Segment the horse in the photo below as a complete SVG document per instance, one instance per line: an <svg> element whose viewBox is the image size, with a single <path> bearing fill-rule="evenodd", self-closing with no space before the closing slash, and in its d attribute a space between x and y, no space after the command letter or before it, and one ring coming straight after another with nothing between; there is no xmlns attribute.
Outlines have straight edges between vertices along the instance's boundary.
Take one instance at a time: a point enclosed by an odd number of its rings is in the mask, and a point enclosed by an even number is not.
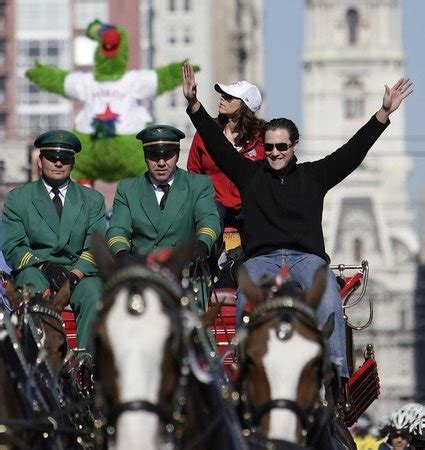
<svg viewBox="0 0 425 450"><path fill-rule="evenodd" d="M56 295L35 294L32 298L24 287L21 291L17 289L10 279L6 285L6 293L12 308L12 316L8 315L5 311L0 312L2 328L0 341L0 422L3 431L0 442L7 448L54 448L61 449L70 443L64 444L59 434L59 430L75 436L72 442L76 442L78 432L72 428L72 424L63 409L67 404L58 382L60 372L68 351L67 342L60 314L68 303L70 294L69 285L65 285Z"/></svg>
<svg viewBox="0 0 425 450"><path fill-rule="evenodd" d="M213 321L217 311L209 312L200 318L198 307L189 294L189 271L186 267L193 253L193 243L187 243L173 252L165 250L153 255L121 258L113 258L104 241L96 236L91 249L105 282L103 304L94 330L96 402L104 413L106 434L114 433L115 448L119 450L171 448L176 449L193 449L242 448L228 442L236 439L241 440L241 434L235 438L226 433L224 422L230 417L230 426L237 433L239 424L236 414L227 401L232 395L231 390L216 389L212 379L217 366L209 360L212 348L204 329ZM107 436L98 440L104 443L111 439Z"/></svg>
<svg viewBox="0 0 425 450"><path fill-rule="evenodd" d="M266 448L295 450L307 448L316 450L355 449L355 444L349 432L337 421L333 419L332 395L323 395L323 386L329 387L335 373L330 363L326 350L326 341L333 329L333 315L323 327L318 324L315 313L326 287L326 273L324 267L317 270L312 287L304 292L291 281L288 273L283 271L274 281L266 280L262 286L254 285L243 266L238 275L239 286L250 300L253 310L244 316L242 330L238 332L240 341L241 373L240 377L241 415L250 449L262 449Z"/></svg>

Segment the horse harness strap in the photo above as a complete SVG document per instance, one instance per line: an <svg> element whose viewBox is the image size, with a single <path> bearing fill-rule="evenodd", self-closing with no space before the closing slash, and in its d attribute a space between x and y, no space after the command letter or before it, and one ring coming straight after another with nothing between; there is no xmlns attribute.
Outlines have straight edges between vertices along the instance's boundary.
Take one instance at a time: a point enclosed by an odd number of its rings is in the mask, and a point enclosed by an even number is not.
<svg viewBox="0 0 425 450"><path fill-rule="evenodd" d="M58 312L51 308L37 303L33 305L26 303L22 303L18 308L13 311L18 317L22 316L26 316L28 314L32 314L39 315L42 322L57 332L61 334L67 347L67 339L66 334L64 330L64 322L61 316ZM38 336L37 329L38 327L34 323L34 321L28 321L28 323L34 339L38 347L40 344L40 339ZM55 326L44 319L43 320L43 316L47 316L53 318L59 323L59 327ZM63 352L62 356L65 357L67 353L67 348L65 348Z"/></svg>
<svg viewBox="0 0 425 450"><path fill-rule="evenodd" d="M304 410L294 401L286 399L276 399L268 402L262 405L258 408L256 408L251 420L253 425L256 426L260 423L260 421L264 414L268 413L273 409L287 409L294 413L300 420L302 425L303 429L306 429L308 425L306 416Z"/></svg>
<svg viewBox="0 0 425 450"><path fill-rule="evenodd" d="M9 316L4 313L0 313L0 321L5 333L0 340L0 344L6 365L14 380L25 409L27 413L31 413L36 409L41 407L47 412L48 406L35 378L29 362L23 350L13 325Z"/></svg>
<svg viewBox="0 0 425 450"><path fill-rule="evenodd" d="M134 401L125 402L120 404L113 409L110 419L112 422L116 422L120 415L126 412L131 412L142 411L150 413L156 414L161 421L166 424L171 423L171 416L164 410L158 406L146 400L132 400Z"/></svg>
<svg viewBox="0 0 425 450"><path fill-rule="evenodd" d="M247 441L249 446L249 450L309 450L313 450L313 447L308 446L308 447L298 444L283 440L265 438L257 433L253 433L247 437Z"/></svg>
<svg viewBox="0 0 425 450"><path fill-rule="evenodd" d="M311 328L321 332L320 324L318 324L314 310L308 305L292 297L285 296L268 300L256 308L254 310L248 318L249 319L245 322L248 327L255 326L259 323L268 320L268 313L275 312L281 310L292 310L299 313L307 319Z"/></svg>
<svg viewBox="0 0 425 450"><path fill-rule="evenodd" d="M63 320L59 313L51 308L37 303L33 304L25 302L13 311L17 317L24 316L25 322L29 328L30 332L24 342L27 353L29 348L33 348L35 353L39 352L42 347L41 336L43 332L41 326L35 323L34 317L38 316L43 323L62 335L65 344L65 348L62 352L62 357L65 357L67 352L67 340L64 328ZM41 357L37 356L34 362L29 361L23 350L24 356L31 371L27 377L33 378L37 375L37 380L44 380L40 383L40 387L36 386L36 391L37 397L42 405L45 412L61 411L62 407L64 394L62 389L55 378L50 364ZM59 327L57 327L43 318L43 316L48 316L59 322ZM37 381L33 379L33 384L37 385ZM17 347L14 346L16 352ZM21 344L18 345L22 348Z"/></svg>
<svg viewBox="0 0 425 450"><path fill-rule="evenodd" d="M104 285L104 291L107 292L113 290L118 284L133 280L142 279L161 286L173 296L177 298L180 298L182 294L182 288L175 280L171 272L154 264L151 268L147 268L140 265L133 265L117 271Z"/></svg>

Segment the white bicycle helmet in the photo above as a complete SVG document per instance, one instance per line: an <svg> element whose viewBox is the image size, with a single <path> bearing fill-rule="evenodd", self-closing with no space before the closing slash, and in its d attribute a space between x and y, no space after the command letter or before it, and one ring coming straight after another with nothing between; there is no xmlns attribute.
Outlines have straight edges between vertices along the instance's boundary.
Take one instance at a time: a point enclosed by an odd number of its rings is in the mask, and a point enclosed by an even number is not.
<svg viewBox="0 0 425 450"><path fill-rule="evenodd" d="M402 408L407 411L409 415L411 424L421 417L425 416L425 406L419 403L410 403L403 405Z"/></svg>
<svg viewBox="0 0 425 450"><path fill-rule="evenodd" d="M399 430L403 430L408 429L410 425L412 422L410 413L409 409L405 409L402 407L393 411L390 416L389 422L389 426L394 429Z"/></svg>
<svg viewBox="0 0 425 450"><path fill-rule="evenodd" d="M422 416L422 417L418 419L410 425L409 430L409 432L414 440L423 443L425 443L425 416Z"/></svg>

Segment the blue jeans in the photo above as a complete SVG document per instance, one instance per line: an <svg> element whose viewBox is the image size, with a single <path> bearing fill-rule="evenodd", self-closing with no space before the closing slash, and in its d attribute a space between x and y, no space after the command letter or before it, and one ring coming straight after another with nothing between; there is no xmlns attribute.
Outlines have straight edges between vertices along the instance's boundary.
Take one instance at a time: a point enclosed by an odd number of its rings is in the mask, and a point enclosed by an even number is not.
<svg viewBox="0 0 425 450"><path fill-rule="evenodd" d="M258 283L262 275L266 274L274 277L278 274L281 267L285 265L289 268L290 273L295 282L300 284L303 289L308 289L312 284L314 275L318 267L327 264L324 260L318 256L293 250L279 249L267 254L254 257L247 260L244 265L253 281ZM328 268L327 285L326 290L319 307L316 313L320 324L324 325L331 313L335 313L335 327L333 332L328 341L328 351L331 361L337 366L340 377L349 377L346 355L345 326L343 316L342 300L339 294L339 287L332 270ZM237 313L238 323L240 323L246 299L242 292L238 291Z"/></svg>

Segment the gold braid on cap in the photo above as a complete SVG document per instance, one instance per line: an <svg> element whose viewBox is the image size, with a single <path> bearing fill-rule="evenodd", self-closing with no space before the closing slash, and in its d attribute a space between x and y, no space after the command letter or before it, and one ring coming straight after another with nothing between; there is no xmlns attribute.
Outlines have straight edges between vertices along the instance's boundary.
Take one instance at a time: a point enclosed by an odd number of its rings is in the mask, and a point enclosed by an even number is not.
<svg viewBox="0 0 425 450"><path fill-rule="evenodd" d="M163 141L159 140L159 141L150 142L145 144L144 142L143 145L145 147L146 147L158 144L171 144L177 146L181 145L179 141Z"/></svg>
<svg viewBox="0 0 425 450"><path fill-rule="evenodd" d="M40 151L49 150L65 151L75 153L75 150L70 148L64 147L40 147Z"/></svg>

